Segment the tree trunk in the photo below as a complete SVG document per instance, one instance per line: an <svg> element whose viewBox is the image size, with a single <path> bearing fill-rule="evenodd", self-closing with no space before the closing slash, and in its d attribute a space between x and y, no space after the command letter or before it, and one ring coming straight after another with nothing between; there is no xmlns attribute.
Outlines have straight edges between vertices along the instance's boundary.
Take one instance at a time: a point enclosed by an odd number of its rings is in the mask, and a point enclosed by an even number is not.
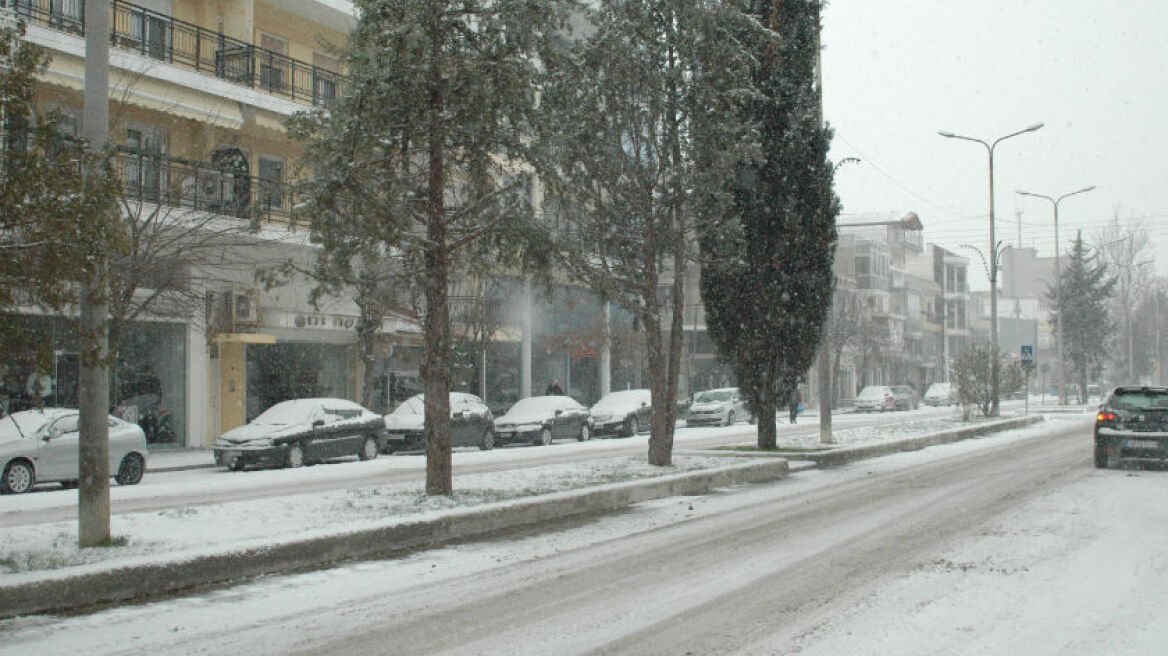
<svg viewBox="0 0 1168 656"><path fill-rule="evenodd" d="M436 16L431 35L430 108L432 118L429 133L429 157L427 241L424 253L424 266L427 274L425 291L426 301L424 328L426 346L422 374L424 382L424 434L427 462L426 495L452 495L452 447L449 397L451 386L450 326L448 300L449 251L447 241L444 205L445 178L444 157L445 136L444 132L445 92L440 65L442 54L442 40L438 25L440 18Z"/></svg>
<svg viewBox="0 0 1168 656"><path fill-rule="evenodd" d="M777 445L777 434L776 415L778 411L778 405L768 400L763 400L758 403L756 415L757 429L757 449L775 449Z"/></svg>

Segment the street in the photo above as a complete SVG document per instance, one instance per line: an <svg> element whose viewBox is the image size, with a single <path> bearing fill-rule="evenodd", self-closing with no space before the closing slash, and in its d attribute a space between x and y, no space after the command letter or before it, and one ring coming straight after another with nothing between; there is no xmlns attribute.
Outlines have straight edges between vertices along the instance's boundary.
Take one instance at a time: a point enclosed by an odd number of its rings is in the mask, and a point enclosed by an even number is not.
<svg viewBox="0 0 1168 656"><path fill-rule="evenodd" d="M776 484L641 504L627 512L415 553L395 559L256 581L232 588L69 618L29 618L4 624L5 643L36 653L73 653L84 645L88 653L327 653L331 654L806 653L974 653L962 644L994 644L986 653L1065 653L1121 651L1130 644L1109 639L1137 608L1162 608L1162 528L1141 539L1148 526L1165 526L1163 504L1114 504L1129 494L1162 494L1168 487L1164 472L1095 471L1090 462L1089 421L1082 417L1052 419L1052 430L1024 439L999 436L860 462L832 471L802 471ZM1058 611L1042 618L1041 630L996 630L1001 618L1034 615L1033 598ZM990 564L967 560L989 537L1014 535L995 544ZM1073 509L1056 512L1057 526L1032 526L1072 500ZM1080 538L1054 551L1048 533ZM1109 606L1094 607L1091 590L1108 591ZM1051 588L1076 591L1081 599L1049 598ZM1115 541L1153 545L1142 549L1112 549ZM1106 568L1081 560L1110 552ZM906 607L883 607L885 590L899 590L892 602ZM918 622L907 635L896 630L905 617ZM1084 490L1107 496L1098 504L1084 502ZM873 636L857 642L848 637L858 626ZM1039 639L1057 630L1065 638L1055 643ZM884 640L884 652L870 644L872 637ZM1144 630L1144 644L1158 636Z"/></svg>

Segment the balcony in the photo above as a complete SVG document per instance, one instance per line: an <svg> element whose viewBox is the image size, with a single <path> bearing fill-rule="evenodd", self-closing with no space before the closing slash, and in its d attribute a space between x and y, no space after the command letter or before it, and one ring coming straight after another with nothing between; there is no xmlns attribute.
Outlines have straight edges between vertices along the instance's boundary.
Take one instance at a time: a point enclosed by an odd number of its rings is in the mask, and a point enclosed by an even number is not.
<svg viewBox="0 0 1168 656"><path fill-rule="evenodd" d="M201 211L239 218L290 218L293 205L291 185L247 175L245 160L221 157L217 165L175 159L160 155L143 153L123 148L116 155L114 161L115 173L122 182L124 193L127 199Z"/></svg>
<svg viewBox="0 0 1168 656"><path fill-rule="evenodd" d="M320 106L328 105L340 95L345 79L343 75L225 35L121 0L112 0L112 17L111 44L118 48L298 102ZM28 23L84 37L84 0L0 0L0 6L8 7Z"/></svg>

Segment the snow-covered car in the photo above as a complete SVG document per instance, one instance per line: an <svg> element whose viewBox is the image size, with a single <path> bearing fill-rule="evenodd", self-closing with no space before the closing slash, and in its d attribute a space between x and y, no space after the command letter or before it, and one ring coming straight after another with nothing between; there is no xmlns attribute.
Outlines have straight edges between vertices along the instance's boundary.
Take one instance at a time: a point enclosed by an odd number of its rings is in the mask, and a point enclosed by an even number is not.
<svg viewBox="0 0 1168 656"><path fill-rule="evenodd" d="M555 439L574 438L582 442L591 438L591 419L589 409L568 396L553 395L529 397L518 401L502 416L495 419L495 438L498 443L506 443L527 441L537 445L548 445Z"/></svg>
<svg viewBox="0 0 1168 656"><path fill-rule="evenodd" d="M459 392L451 392L450 399L452 444L456 446L477 446L481 449L488 450L494 448L494 431L493 414L477 395ZM386 434L385 452L420 450L424 448L424 395L418 394L401 403L391 414L385 416Z"/></svg>
<svg viewBox="0 0 1168 656"><path fill-rule="evenodd" d="M385 442L385 417L351 401L332 398L308 398L283 401L272 406L249 423L226 432L217 439L213 448L215 461L218 466L239 470L255 466L294 467L339 457L355 455L362 460L376 458Z"/></svg>
<svg viewBox="0 0 1168 656"><path fill-rule="evenodd" d="M686 426L709 425L728 426L740 420L754 421L754 417L746 406L745 400L740 394L738 388L721 388L697 392L694 396L693 401L688 408L686 419Z"/></svg>
<svg viewBox="0 0 1168 656"><path fill-rule="evenodd" d="M76 487L79 476L79 410L66 408L45 408L16 412L0 419L0 460L3 464L3 477L0 481L0 491L6 494L27 492L36 484L56 482L68 487ZM147 446L144 432L138 425L110 416L108 420L109 430L109 470L119 485L135 485L142 479L146 466Z"/></svg>
<svg viewBox="0 0 1168 656"><path fill-rule="evenodd" d="M853 408L858 412L885 411L895 410L895 397L892 388L888 386L865 386L853 401Z"/></svg>
<svg viewBox="0 0 1168 656"><path fill-rule="evenodd" d="M635 389L612 392L606 395L590 408L593 436L616 435L633 436L650 425L651 405L651 392L647 389Z"/></svg>
<svg viewBox="0 0 1168 656"><path fill-rule="evenodd" d="M955 385L945 382L938 382L932 384L927 391L923 399L924 404L928 406L939 406L943 405L948 406L958 403L958 391Z"/></svg>

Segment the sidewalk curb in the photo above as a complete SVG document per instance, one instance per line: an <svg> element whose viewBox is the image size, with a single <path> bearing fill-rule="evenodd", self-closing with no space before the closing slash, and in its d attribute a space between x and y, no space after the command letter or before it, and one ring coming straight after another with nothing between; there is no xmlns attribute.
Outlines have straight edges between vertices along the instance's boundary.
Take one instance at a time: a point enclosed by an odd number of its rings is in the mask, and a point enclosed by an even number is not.
<svg viewBox="0 0 1168 656"><path fill-rule="evenodd" d="M666 476L650 480L620 483L486 505L431 520L420 520L306 539L293 539L275 544L172 561L131 565L95 572L72 573L61 571L59 575L22 583L0 584L0 618L84 608L105 603L138 600L251 577L324 567L337 562L373 558L412 548L434 545L453 540L485 536L495 532L586 514L615 510L637 502L673 496L706 494L714 488L737 484L771 482L787 476L787 460L773 459Z"/></svg>
<svg viewBox="0 0 1168 656"><path fill-rule="evenodd" d="M946 444L1001 431L1026 427L1044 421L1044 417L1039 414L1023 417L1001 420L932 433L912 438L881 443L833 449L821 452L794 454L788 454L788 458L795 459L795 457L812 461L821 467L837 467L854 461L898 452L918 450L931 446Z"/></svg>

